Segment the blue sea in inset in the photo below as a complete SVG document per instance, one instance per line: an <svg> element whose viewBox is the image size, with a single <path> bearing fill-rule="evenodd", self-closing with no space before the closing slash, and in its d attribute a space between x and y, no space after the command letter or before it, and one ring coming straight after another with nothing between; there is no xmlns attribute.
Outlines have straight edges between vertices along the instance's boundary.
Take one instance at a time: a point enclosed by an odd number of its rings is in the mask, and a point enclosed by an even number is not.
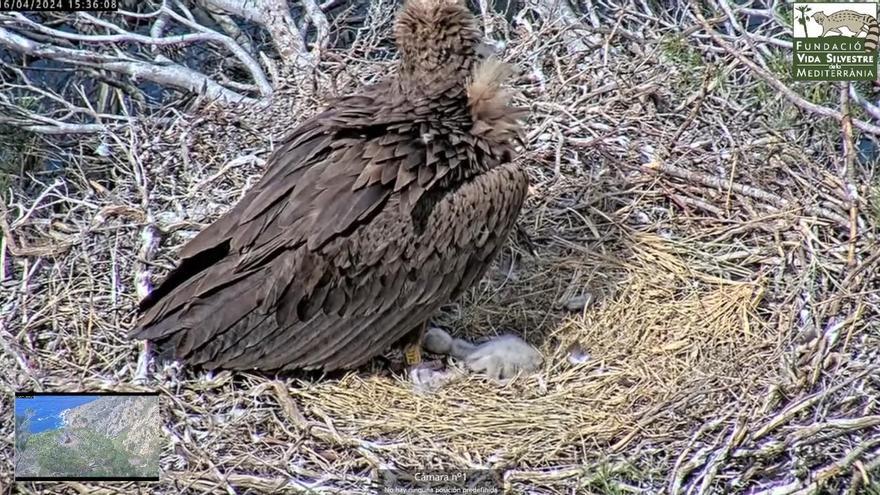
<svg viewBox="0 0 880 495"><path fill-rule="evenodd" d="M63 427L61 416L62 411L79 406L97 399L101 396L89 395L77 395L73 396L57 395L55 396L36 396L32 398L15 398L15 416L24 416L26 409L33 409L35 413L30 422L30 433L38 433L47 430Z"/></svg>

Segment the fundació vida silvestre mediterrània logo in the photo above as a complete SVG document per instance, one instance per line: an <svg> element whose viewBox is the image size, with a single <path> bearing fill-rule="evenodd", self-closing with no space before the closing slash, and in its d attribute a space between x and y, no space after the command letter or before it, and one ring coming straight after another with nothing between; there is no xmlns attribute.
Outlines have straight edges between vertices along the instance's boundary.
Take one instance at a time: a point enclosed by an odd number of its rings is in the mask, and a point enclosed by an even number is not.
<svg viewBox="0 0 880 495"><path fill-rule="evenodd" d="M880 27L877 20L877 2L854 2L850 3L793 3L793 57L792 76L794 80L809 81L852 81L877 79L878 38L880 38Z"/></svg>

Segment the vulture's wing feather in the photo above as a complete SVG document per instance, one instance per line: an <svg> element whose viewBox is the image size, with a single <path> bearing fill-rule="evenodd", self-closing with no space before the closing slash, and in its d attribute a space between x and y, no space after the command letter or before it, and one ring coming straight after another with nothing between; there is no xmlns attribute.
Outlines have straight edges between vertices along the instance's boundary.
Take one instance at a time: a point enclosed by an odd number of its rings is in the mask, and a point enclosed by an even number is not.
<svg viewBox="0 0 880 495"><path fill-rule="evenodd" d="M333 230L340 231L351 228L354 221L386 198L390 191L382 193L375 188L366 188L356 191L344 189L352 184L335 183L332 192L327 191L327 180L319 180L322 170L330 170L329 176L349 176L360 172L361 163L350 153L346 161L328 160L330 153L338 154L339 141L334 139L333 129L326 126L327 122L348 117L352 121L363 120L364 110L328 110L308 120L287 137L269 159L264 176L236 205L184 246L180 252L180 264L138 305L142 315L139 328L132 335L137 338L161 338L156 326L152 330L145 327L180 309L189 300L240 278L254 262L273 254L274 250L283 246L292 246L307 241L318 221L334 225ZM361 211L350 211L353 203L360 205ZM332 193L341 196L326 201ZM344 216L339 212L347 207L349 211ZM316 204L319 199L326 203Z"/></svg>
<svg viewBox="0 0 880 495"><path fill-rule="evenodd" d="M343 106L311 118L290 135L270 157L264 177L238 204L184 247L180 264L141 306L143 313L135 337L155 340L185 361L210 367L275 369L281 367L332 368L352 366L372 357L428 318L443 303L482 272L504 238L516 211L507 211L487 197L487 187L495 181L495 200L520 206L525 187L510 188L510 179L491 172L458 189L432 194L433 212L423 233L413 231L413 217L420 192L435 185L448 169L420 140L419 130L402 115L377 116L368 110ZM497 233L474 232L487 218L502 212L511 217L497 223ZM413 166L432 169L424 180Z"/></svg>
<svg viewBox="0 0 880 495"><path fill-rule="evenodd" d="M342 110L327 110L309 119L287 136L269 159L264 176L236 205L186 244L179 253L180 261L177 267L168 274L161 284L139 303L139 310L144 313L141 323L149 324L151 314L157 316L164 312L151 310L158 300L162 300L183 283L228 256L244 253L272 243L280 232L299 234L299 238L288 238L287 243L301 241L309 232L304 226L309 220L315 221L301 204L314 200L315 173L306 175L311 169L330 169L333 174L347 167L350 173L360 172L357 157L350 153L345 160L328 166L326 157L340 142L334 140L332 124L343 122L357 130L368 130L370 111L358 107L354 108L344 106L350 100L369 107L372 103L370 95L354 95L338 100ZM324 211L320 220L335 222L339 231L352 217L333 217L333 211ZM376 190L372 190L354 194L363 194L377 200ZM179 294L193 296L193 287ZM138 338L153 338L137 332L132 335ZM381 122L372 124L380 129L384 126Z"/></svg>
<svg viewBox="0 0 880 495"><path fill-rule="evenodd" d="M478 177L438 203L423 235L414 236L410 222L402 218L398 209L390 205L377 215L371 224L352 236L329 242L326 252L313 253L304 247L274 258L272 270L296 274L291 278L284 277L272 280L273 284L289 282L283 289L273 288L274 295L263 302L270 310L255 310L234 328L220 332L193 353L191 359L206 366L243 369L316 368L333 369L356 366L382 351L430 317L439 306L457 295L483 275L490 261L504 241L526 193L527 179L521 169L505 166ZM358 272L349 272L342 268L349 260L337 247L348 247L366 263ZM482 219L493 218L494 228L486 231ZM392 225L402 229L400 236L390 236ZM466 225L481 225L477 228L458 228L459 221ZM313 270L303 271L297 267L311 265Z"/></svg>
<svg viewBox="0 0 880 495"><path fill-rule="evenodd" d="M510 151L502 125L477 125L497 107L494 86L480 93L479 74L468 91L454 80L432 99L377 101L397 98L387 87L338 100L334 107L306 121L286 138L269 158L265 175L233 208L182 248L180 263L140 305L142 314L133 336L156 341L160 349L188 363L210 368L259 369L321 368L327 370L357 366L386 349L479 279L508 235L526 195L528 180L523 169L508 163ZM462 111L461 101L466 97L470 114Z"/></svg>
<svg viewBox="0 0 880 495"><path fill-rule="evenodd" d="M322 115L332 112L325 112L308 120L290 134L269 160L263 178L231 209L182 247L179 254L180 262L153 291L140 301L139 309L143 314L140 327L167 313L167 307L175 300L183 301L194 295L197 285L193 285L192 277L203 278L206 269L239 250L244 243L254 241L256 237L277 214L278 209L264 210L263 223L245 220L244 213L256 198L277 198L294 187L296 179L302 174L302 168L315 163L316 154L327 147L332 137L320 125ZM137 338L150 338L157 331L146 333L137 327L131 335ZM161 299L163 308L153 308ZM284 157L285 161L274 160L280 156ZM173 290L175 296L168 297Z"/></svg>
<svg viewBox="0 0 880 495"><path fill-rule="evenodd" d="M310 131L308 123L274 154L265 177L235 208L186 246L180 268L197 267L202 270L180 276L174 272L168 277L178 285L165 291L164 296L144 313L139 337L161 340L173 348L177 357L208 367L276 369L281 368L337 368L357 365L384 349L423 322L443 304L481 276L495 252L503 242L525 196L527 178L518 168L499 167L451 191L438 190L422 232L414 232L413 213L419 208L402 206L399 179L415 189L414 175L406 173L414 155L430 159L418 137L393 130L408 128L390 122L383 128L329 135ZM213 256L214 264L203 262Z"/></svg>

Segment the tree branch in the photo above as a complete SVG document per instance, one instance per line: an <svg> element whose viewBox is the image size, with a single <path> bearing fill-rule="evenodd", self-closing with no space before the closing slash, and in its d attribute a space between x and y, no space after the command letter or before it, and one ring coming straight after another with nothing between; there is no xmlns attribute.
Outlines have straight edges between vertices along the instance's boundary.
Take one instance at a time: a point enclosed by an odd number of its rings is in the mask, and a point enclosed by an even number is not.
<svg viewBox="0 0 880 495"><path fill-rule="evenodd" d="M309 19L316 29L316 40L315 45L312 51L313 63L320 59L320 54L326 47L329 40L329 23L325 14L314 0L301 0Z"/></svg>
<svg viewBox="0 0 880 495"><path fill-rule="evenodd" d="M240 102L255 103L254 99L228 89L213 81L209 77L181 65L171 62L161 65L138 60L107 55L85 50L65 48L46 43L38 43L0 26L0 45L20 53L42 58L89 66L129 75L134 78L139 78L171 87L197 93L203 91L209 98L232 102Z"/></svg>
<svg viewBox="0 0 880 495"><path fill-rule="evenodd" d="M221 10L230 14L238 16L261 25L268 31L275 47L278 52L285 61L291 61L295 67L304 69L314 67L312 56L307 53L304 38L290 13L290 9L286 0L251 0L247 1L235 0L199 0L199 4L208 10Z"/></svg>

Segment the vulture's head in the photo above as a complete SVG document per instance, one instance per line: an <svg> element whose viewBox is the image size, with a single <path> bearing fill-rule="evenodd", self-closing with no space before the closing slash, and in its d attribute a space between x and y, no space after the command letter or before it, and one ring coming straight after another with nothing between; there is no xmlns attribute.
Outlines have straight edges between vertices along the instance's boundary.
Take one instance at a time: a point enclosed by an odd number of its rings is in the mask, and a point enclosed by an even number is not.
<svg viewBox="0 0 880 495"><path fill-rule="evenodd" d="M423 81L428 81L469 75L476 59L476 50L482 38L482 34L478 27L474 16L466 6L464 0L407 0L396 18L394 33L397 46L401 54L401 75Z"/></svg>

